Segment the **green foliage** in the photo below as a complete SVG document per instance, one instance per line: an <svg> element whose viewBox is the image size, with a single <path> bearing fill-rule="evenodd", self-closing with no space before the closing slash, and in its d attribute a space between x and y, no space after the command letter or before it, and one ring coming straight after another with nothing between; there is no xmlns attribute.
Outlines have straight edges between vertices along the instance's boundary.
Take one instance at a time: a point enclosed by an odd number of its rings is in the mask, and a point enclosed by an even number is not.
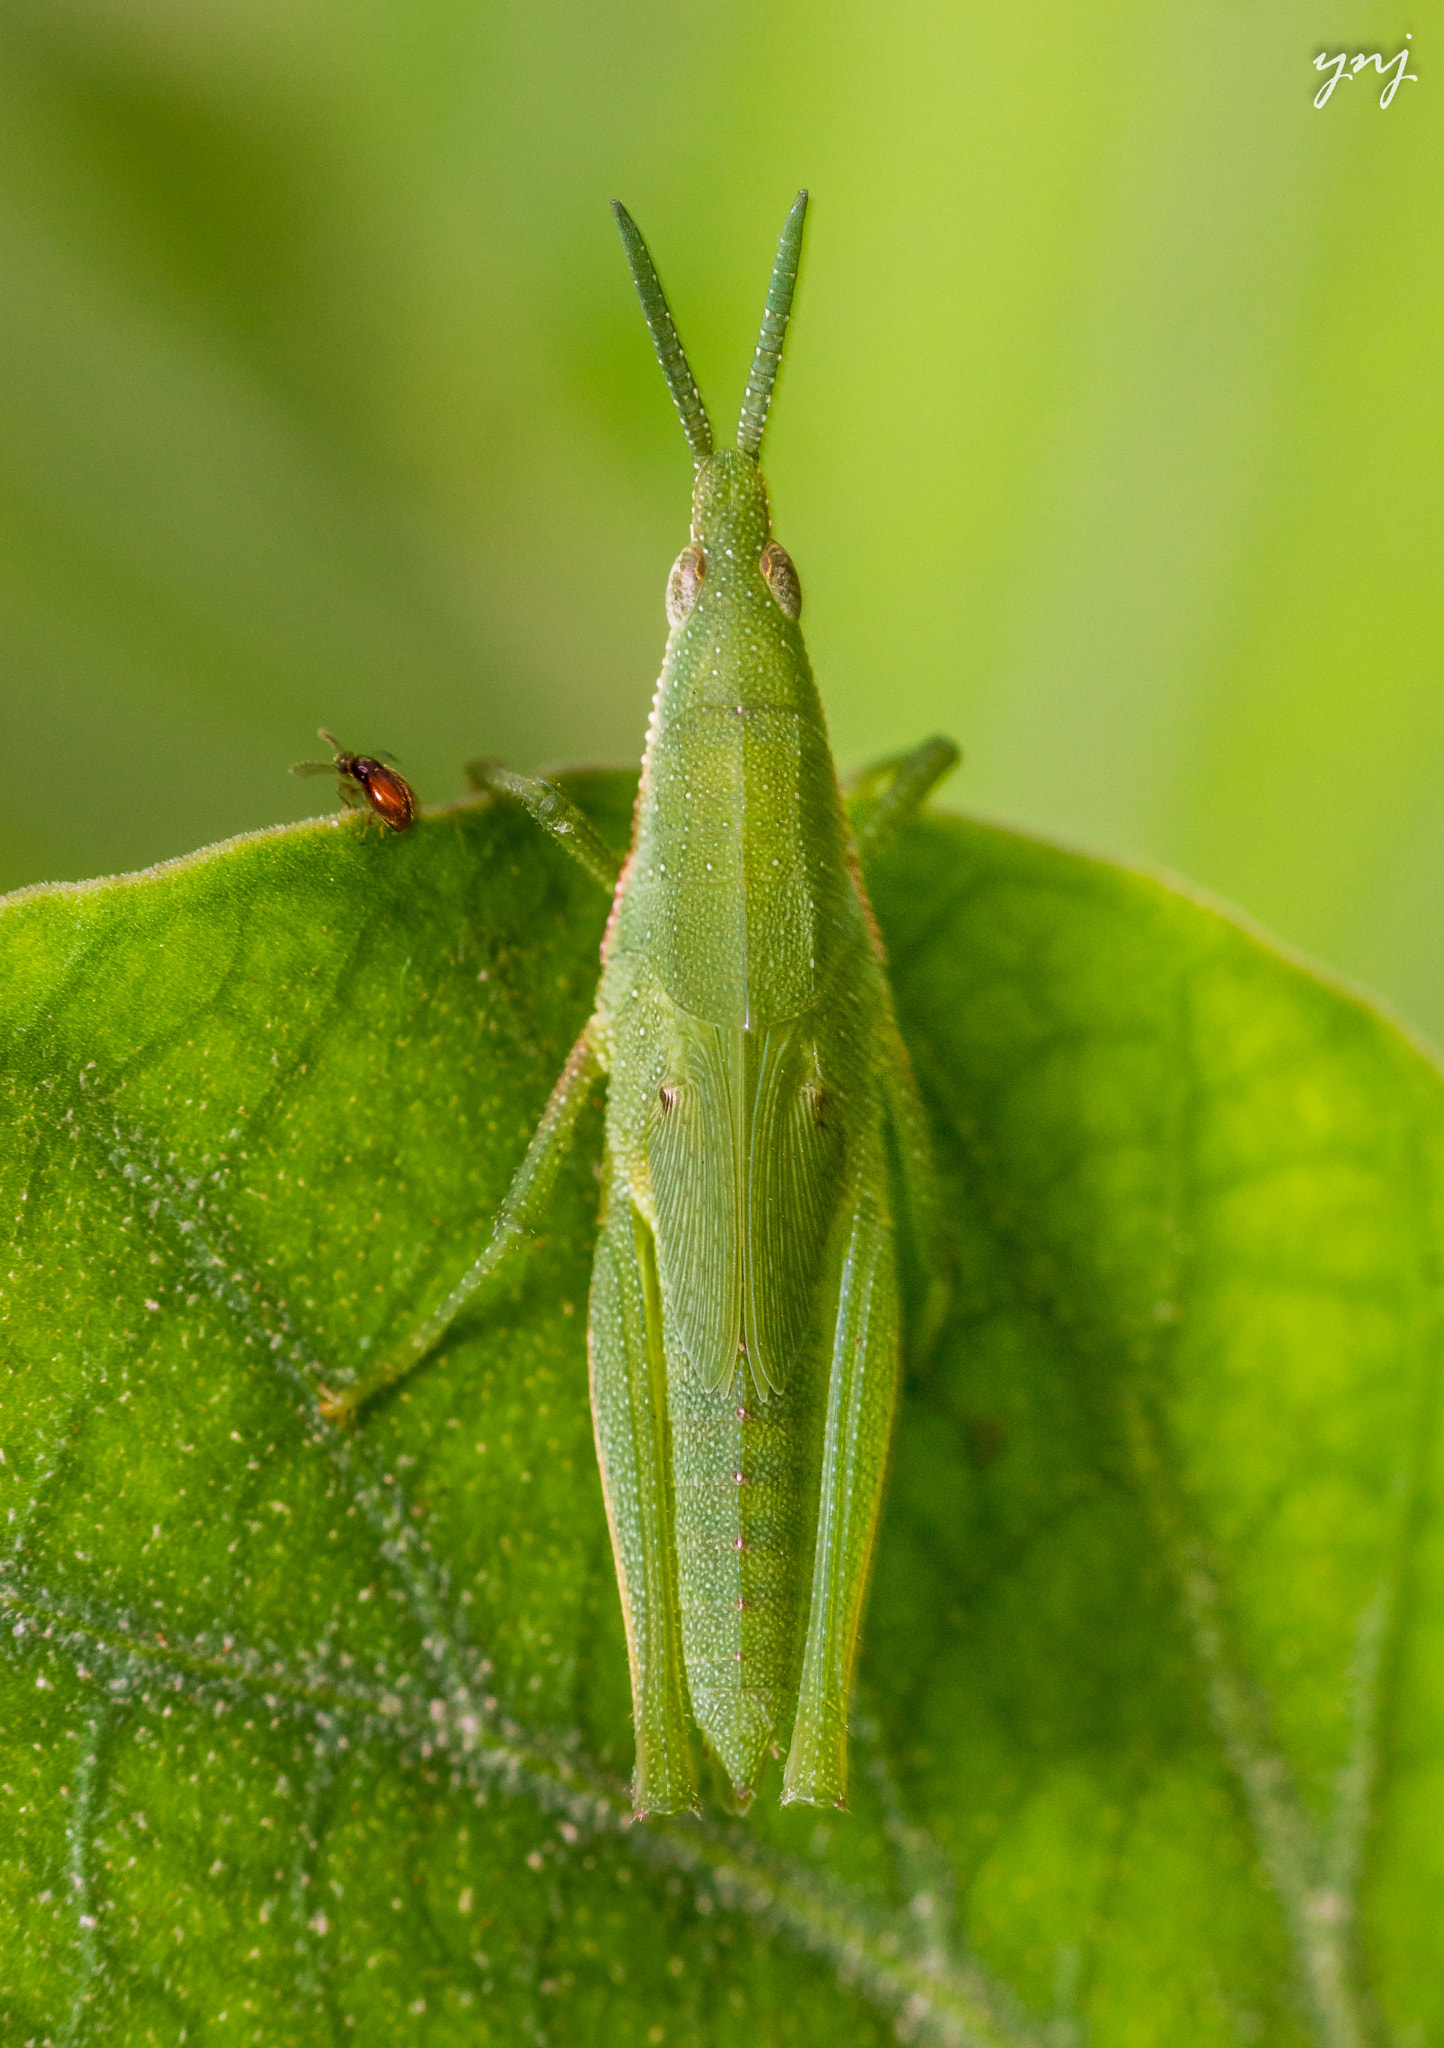
<svg viewBox="0 0 1444 2048"><path fill-rule="evenodd" d="M864 1661L853 1813L778 1812L771 1780L750 1818L629 1826L626 1665L587 1412L584 1330L597 1145L582 1148L511 1291L345 1437L317 1421L317 1382L405 1332L469 1262L593 992L603 899L516 810L481 802L433 814L403 841L346 820L263 833L144 876L17 897L3 909L5 1324L0 1780L0 2030L7 2042L736 2043L1154 2044L1444 2042L1437 1903L1444 1880L1444 1596L1436 1433L1444 1099L1439 1072L1380 1017L1184 892L982 825L937 818L913 828L881 865L874 890L956 1217L960 1281L945 1342L906 1387ZM628 783L574 779L606 835L625 838Z"/></svg>

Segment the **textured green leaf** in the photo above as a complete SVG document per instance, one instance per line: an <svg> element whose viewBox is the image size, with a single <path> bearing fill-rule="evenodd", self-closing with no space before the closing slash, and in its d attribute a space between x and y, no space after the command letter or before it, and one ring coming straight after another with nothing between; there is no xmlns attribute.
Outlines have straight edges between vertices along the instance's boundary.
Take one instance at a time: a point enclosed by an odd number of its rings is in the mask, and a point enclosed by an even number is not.
<svg viewBox="0 0 1444 2048"><path fill-rule="evenodd" d="M629 1825L626 1666L587 1412L584 1339L597 1117L512 1288L344 1438L317 1421L314 1388L405 1331L468 1264L591 996L605 900L520 814L480 803L434 814L405 841L330 822L244 839L145 876L16 897L4 907L5 1539L0 1677L0 2031L7 2042L748 2043L1150 2044L1444 2042L1444 1978L1435 1923L1444 1877L1444 1596L1437 1429L1444 1090L1438 1070L1382 1018L1184 891L982 825L934 818L911 831L876 874L876 898L957 1221L959 1287L944 1344L907 1386L869 1625L851 1815L778 1811L774 1774L747 1821ZM626 835L626 778L575 781L612 838Z"/></svg>

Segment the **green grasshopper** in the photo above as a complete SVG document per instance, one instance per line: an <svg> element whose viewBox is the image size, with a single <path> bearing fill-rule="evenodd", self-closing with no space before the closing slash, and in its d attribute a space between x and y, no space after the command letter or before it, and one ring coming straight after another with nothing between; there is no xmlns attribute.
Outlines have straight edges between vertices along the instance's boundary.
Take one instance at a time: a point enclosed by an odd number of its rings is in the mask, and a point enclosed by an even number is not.
<svg viewBox="0 0 1444 2048"><path fill-rule="evenodd" d="M338 1421L427 1355L540 1215L590 1089L608 1079L603 1193L589 1313L591 1403L630 1658L636 1749L633 1795L638 1813L670 1814L699 1804L688 1710L745 1806L766 1754L788 1741L782 1800L843 1805L846 1793L848 1704L900 1372L900 1315L893 1196L900 1190L929 1283L920 1342L941 1310L940 1215L928 1139L859 865L958 758L943 740L874 772L862 848L852 842L801 629L799 577L773 533L758 455L795 287L807 194L798 194L781 237L734 448L718 448L646 245L622 205L614 207L641 304L695 462L691 533L667 581L669 636L649 729L629 855L621 867L561 789L474 763L473 784L517 799L614 894L596 1000L477 1262L402 1349L364 1383L326 1396L325 1411Z"/></svg>

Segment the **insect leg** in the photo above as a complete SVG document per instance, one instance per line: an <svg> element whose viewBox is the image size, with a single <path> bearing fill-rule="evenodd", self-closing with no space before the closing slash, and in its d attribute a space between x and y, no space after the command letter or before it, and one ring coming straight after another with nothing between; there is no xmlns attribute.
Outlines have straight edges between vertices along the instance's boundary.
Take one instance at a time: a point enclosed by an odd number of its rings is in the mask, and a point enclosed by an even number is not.
<svg viewBox="0 0 1444 2048"><path fill-rule="evenodd" d="M951 1296L955 1249L935 1165L929 1122L919 1094L911 1058L890 1005L879 1021L882 1054L880 1068L907 1241L912 1257L907 1277L920 1303L915 1318L910 1318L907 1334L908 1359L916 1366L926 1360L941 1330Z"/></svg>
<svg viewBox="0 0 1444 2048"><path fill-rule="evenodd" d="M517 775L497 761L484 759L467 762L465 772L473 790L503 795L521 804L544 830L569 852L609 893L614 892L622 864L602 840L580 809L556 785L544 780Z"/></svg>
<svg viewBox="0 0 1444 2048"><path fill-rule="evenodd" d="M838 1287L810 1609L796 1716L784 1777L783 1802L844 1805L847 1785L847 1714L872 1549L877 1526L899 1368L899 1315L891 1219L887 1205L887 1166L881 1130L876 1124L868 1140L847 1219Z"/></svg>
<svg viewBox="0 0 1444 2048"><path fill-rule="evenodd" d="M362 1382L322 1394L322 1413L333 1422L347 1423L368 1398L413 1371L440 1341L529 1230L548 1199L558 1169L573 1136L578 1117L601 1070L590 1022L573 1048L530 1143L497 1212L485 1250L446 1297L399 1348L373 1368Z"/></svg>
<svg viewBox="0 0 1444 2048"><path fill-rule="evenodd" d="M852 800L867 807L854 833L859 859L865 868L921 810L930 792L959 764L960 751L952 741L940 736L929 739L908 754L892 757L872 765L857 777L849 793Z"/></svg>
<svg viewBox="0 0 1444 2048"><path fill-rule="evenodd" d="M636 1749L633 1797L637 1813L667 1814L697 1808L698 1796L684 1690L684 1658L674 1540L670 1439L660 1291L652 1238L608 1152L602 1218L593 1271L589 1324L592 1414L628 1644Z"/></svg>

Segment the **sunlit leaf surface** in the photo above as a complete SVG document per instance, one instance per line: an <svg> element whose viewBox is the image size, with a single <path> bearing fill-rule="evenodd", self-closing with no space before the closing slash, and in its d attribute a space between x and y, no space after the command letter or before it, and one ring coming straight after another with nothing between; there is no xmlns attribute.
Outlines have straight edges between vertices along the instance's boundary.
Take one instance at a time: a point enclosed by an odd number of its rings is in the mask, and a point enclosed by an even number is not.
<svg viewBox="0 0 1444 2048"><path fill-rule="evenodd" d="M480 804L430 816L407 840L326 822L239 841L146 876L13 898L0 913L4 1055L3 1707L0 1711L0 2033L7 2043L879 2043L901 2037L988 2048L1444 2042L1438 1900L1444 1887L1444 1574L1436 1437L1444 1091L1438 1071L1380 1017L1184 892L982 825L937 818L912 830L874 878L903 1018L933 1115L958 1238L958 1290L944 1343L906 1388L858 1707L853 1812L779 1812L775 1772L748 1818L630 1826L626 1662L587 1414L584 1337L598 1117L511 1289L345 1438L318 1422L315 1390L406 1330L467 1266L590 999L605 900L521 815ZM625 778L575 782L613 840L626 835Z"/></svg>

